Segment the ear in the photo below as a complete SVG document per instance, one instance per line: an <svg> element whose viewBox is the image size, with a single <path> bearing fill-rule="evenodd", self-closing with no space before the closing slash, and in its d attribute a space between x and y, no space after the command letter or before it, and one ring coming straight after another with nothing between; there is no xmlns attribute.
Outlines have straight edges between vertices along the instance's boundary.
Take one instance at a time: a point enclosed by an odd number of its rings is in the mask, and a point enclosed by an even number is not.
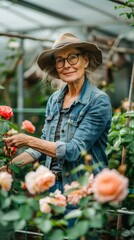
<svg viewBox="0 0 134 240"><path fill-rule="evenodd" d="M89 59L87 55L84 56L85 65L85 69L88 67L89 63Z"/></svg>

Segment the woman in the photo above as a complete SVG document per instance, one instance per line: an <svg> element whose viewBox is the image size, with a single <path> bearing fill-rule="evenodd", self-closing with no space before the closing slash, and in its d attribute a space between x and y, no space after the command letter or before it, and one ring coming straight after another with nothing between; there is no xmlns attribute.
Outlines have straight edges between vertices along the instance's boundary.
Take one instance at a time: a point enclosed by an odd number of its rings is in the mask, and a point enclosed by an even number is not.
<svg viewBox="0 0 134 240"><path fill-rule="evenodd" d="M57 38L51 49L45 51L39 56L38 63L39 67L53 77L61 80L66 83L65 87L53 93L48 102L46 109L46 114L44 127L43 127L41 139L21 133L7 138L5 140L7 146L14 146L18 148L25 146L31 147L30 148L12 160L12 163L22 162L22 165L43 159L45 162L46 167L50 168L56 175L57 182L61 183L57 186L63 191L63 185L67 183L69 184L80 176L82 172L71 174L71 170L75 168L80 164L83 163L82 152L83 150L92 155L92 164L96 164L96 168L94 170L94 174L96 174L107 166L107 158L105 152L108 131L109 131L111 120L111 106L109 98L106 93L103 92L93 85L88 79L86 74L87 70L94 71L102 62L102 54L99 48L92 43L82 41L71 33L64 33Z"/></svg>

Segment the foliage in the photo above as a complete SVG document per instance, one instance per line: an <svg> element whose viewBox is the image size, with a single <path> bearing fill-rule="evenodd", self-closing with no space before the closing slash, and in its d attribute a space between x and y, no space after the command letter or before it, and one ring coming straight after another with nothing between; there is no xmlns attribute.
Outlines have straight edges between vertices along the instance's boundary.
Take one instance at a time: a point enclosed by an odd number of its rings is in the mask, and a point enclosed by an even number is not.
<svg viewBox="0 0 134 240"><path fill-rule="evenodd" d="M129 179L130 183L130 188L134 188L134 183L132 177L134 174L134 127L134 112L132 111L126 113L122 113L114 114L114 115L112 119L112 123L111 128L109 132L108 138L108 142L107 153L109 157L109 167L118 169L121 163L123 146L125 149L126 147L126 158L125 162L126 166L126 175ZM130 118L129 124L127 127L126 123L126 120L128 117Z"/></svg>
<svg viewBox="0 0 134 240"><path fill-rule="evenodd" d="M110 211L113 210L115 214L117 209L123 207L119 200L123 200L127 195L127 178L117 172L108 170L104 173L103 171L94 178L91 173L92 173L93 167L88 163L91 161L91 157L85 153L82 153L86 163L80 166L71 172L73 174L82 170L85 171L85 175L79 178L77 182L73 182L71 186L66 186L64 196L60 191L52 193L49 193L49 189L54 183L54 179L55 177L53 173L42 165L38 166L37 163L30 169L22 175L23 170L19 165L13 164L8 165L11 160L11 156L6 156L3 152L0 156L1 165L6 165L8 170L12 170L12 175L9 173L0 172L0 184L1 188L0 193L0 216L2 220L0 223L1 227L8 225L12 223L14 229L22 229L27 225L35 225L44 234L49 236L51 240L58 239L62 240L66 237L70 239L76 239L82 236L84 237L89 236L101 235L108 222ZM10 128L19 131L19 127L15 125L8 119L8 120L1 117L0 122L2 124L0 129L1 135L1 145L3 135L6 135ZM9 174L13 177L12 187L9 189L10 183L5 190L5 188ZM69 222L75 220L75 224L70 227L68 227ZM109 191L109 186L112 186L112 195ZM71 207L71 212L68 212L68 207ZM115 230L114 232L115 236L117 233ZM7 114L3 115L8 118ZM116 186L114 183L116 180ZM100 189L106 189L104 191Z"/></svg>
<svg viewBox="0 0 134 240"><path fill-rule="evenodd" d="M131 25L134 26L134 0L128 0L123 2L125 3L124 4L120 6L115 6L115 9L118 9L116 10L121 9L127 9L125 8L130 9L124 12L120 13L120 16L126 15L124 16L128 17L126 18L131 20L132 18L132 22Z"/></svg>
<svg viewBox="0 0 134 240"><path fill-rule="evenodd" d="M134 183L133 179L134 173L134 111L130 111L126 113L122 113L114 114L114 115L112 119L112 123L110 131L108 136L108 140L107 153L109 157L109 168L112 169L117 169L127 177L128 177L129 181L129 193L128 198L124 201L123 206L125 208L130 210L133 209L134 193ZM123 163L121 166L122 159L125 158ZM122 155L125 154L124 156Z"/></svg>

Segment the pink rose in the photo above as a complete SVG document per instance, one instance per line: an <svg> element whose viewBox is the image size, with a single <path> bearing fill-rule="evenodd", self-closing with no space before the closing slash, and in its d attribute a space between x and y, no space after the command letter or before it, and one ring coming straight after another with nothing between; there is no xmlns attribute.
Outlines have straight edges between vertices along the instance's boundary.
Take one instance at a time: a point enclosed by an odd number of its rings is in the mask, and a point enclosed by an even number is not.
<svg viewBox="0 0 134 240"><path fill-rule="evenodd" d="M66 184L64 187L65 193L66 191L67 198L67 202L74 205L77 205L81 199L87 196L92 194L93 192L92 188L94 177L92 173L89 177L88 182L85 186L80 186L80 183L76 181L72 182L71 185Z"/></svg>
<svg viewBox="0 0 134 240"><path fill-rule="evenodd" d="M11 188L12 182L13 180L12 175L6 172L0 172L0 188L1 186L2 190L9 191Z"/></svg>
<svg viewBox="0 0 134 240"><path fill-rule="evenodd" d="M22 129L23 129L31 133L34 133L36 129L34 125L28 120L26 120L22 122L21 130Z"/></svg>
<svg viewBox="0 0 134 240"><path fill-rule="evenodd" d="M50 213L52 210L50 204L57 206L64 207L66 207L67 203L66 202L66 197L62 194L60 190L56 190L54 193L50 193L50 196L48 196L39 200L40 211L46 213Z"/></svg>
<svg viewBox="0 0 134 240"><path fill-rule="evenodd" d="M123 200L124 200L128 193L128 179L124 176L120 174L117 170L104 169L97 175L96 176L93 185L93 191L95 199L99 202L103 203L107 202L118 203Z"/></svg>
<svg viewBox="0 0 134 240"><path fill-rule="evenodd" d="M39 207L41 212L46 213L50 213L51 212L51 208L49 204L48 203L52 202L50 201L50 197L45 197L47 198L40 199L39 202Z"/></svg>
<svg viewBox="0 0 134 240"><path fill-rule="evenodd" d="M13 115L13 113L12 108L11 108L8 106L0 106L0 116L6 119L6 120L10 119Z"/></svg>
<svg viewBox="0 0 134 240"><path fill-rule="evenodd" d="M56 200L55 205L58 206L65 207L67 203L66 202L66 197L62 194L60 190L57 189L52 195L52 197L53 195Z"/></svg>
<svg viewBox="0 0 134 240"><path fill-rule="evenodd" d="M25 177L25 180L28 191L32 194L37 194L43 192L47 190L52 186L55 184L55 176L49 169L42 165L40 165L35 172L33 171L29 172Z"/></svg>
<svg viewBox="0 0 134 240"><path fill-rule="evenodd" d="M70 204L77 205L79 203L80 199L88 195L86 187L81 187L79 183L75 181L76 182L72 182L71 185L68 185L68 184L64 186L65 191L67 191L66 194L67 196L67 202ZM68 189L69 191L68 193Z"/></svg>

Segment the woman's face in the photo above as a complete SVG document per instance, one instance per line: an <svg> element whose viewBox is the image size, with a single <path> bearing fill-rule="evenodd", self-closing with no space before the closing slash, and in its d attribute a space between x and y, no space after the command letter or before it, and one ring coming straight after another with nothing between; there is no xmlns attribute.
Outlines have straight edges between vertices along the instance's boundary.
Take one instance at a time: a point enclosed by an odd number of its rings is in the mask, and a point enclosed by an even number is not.
<svg viewBox="0 0 134 240"><path fill-rule="evenodd" d="M86 55L82 55L80 51L78 49L72 48L70 49L68 49L62 50L55 54L55 66L58 73L60 79L69 84L70 83L76 82L76 83L82 80L82 81L84 80L85 70L88 67L89 61L88 57Z"/></svg>

